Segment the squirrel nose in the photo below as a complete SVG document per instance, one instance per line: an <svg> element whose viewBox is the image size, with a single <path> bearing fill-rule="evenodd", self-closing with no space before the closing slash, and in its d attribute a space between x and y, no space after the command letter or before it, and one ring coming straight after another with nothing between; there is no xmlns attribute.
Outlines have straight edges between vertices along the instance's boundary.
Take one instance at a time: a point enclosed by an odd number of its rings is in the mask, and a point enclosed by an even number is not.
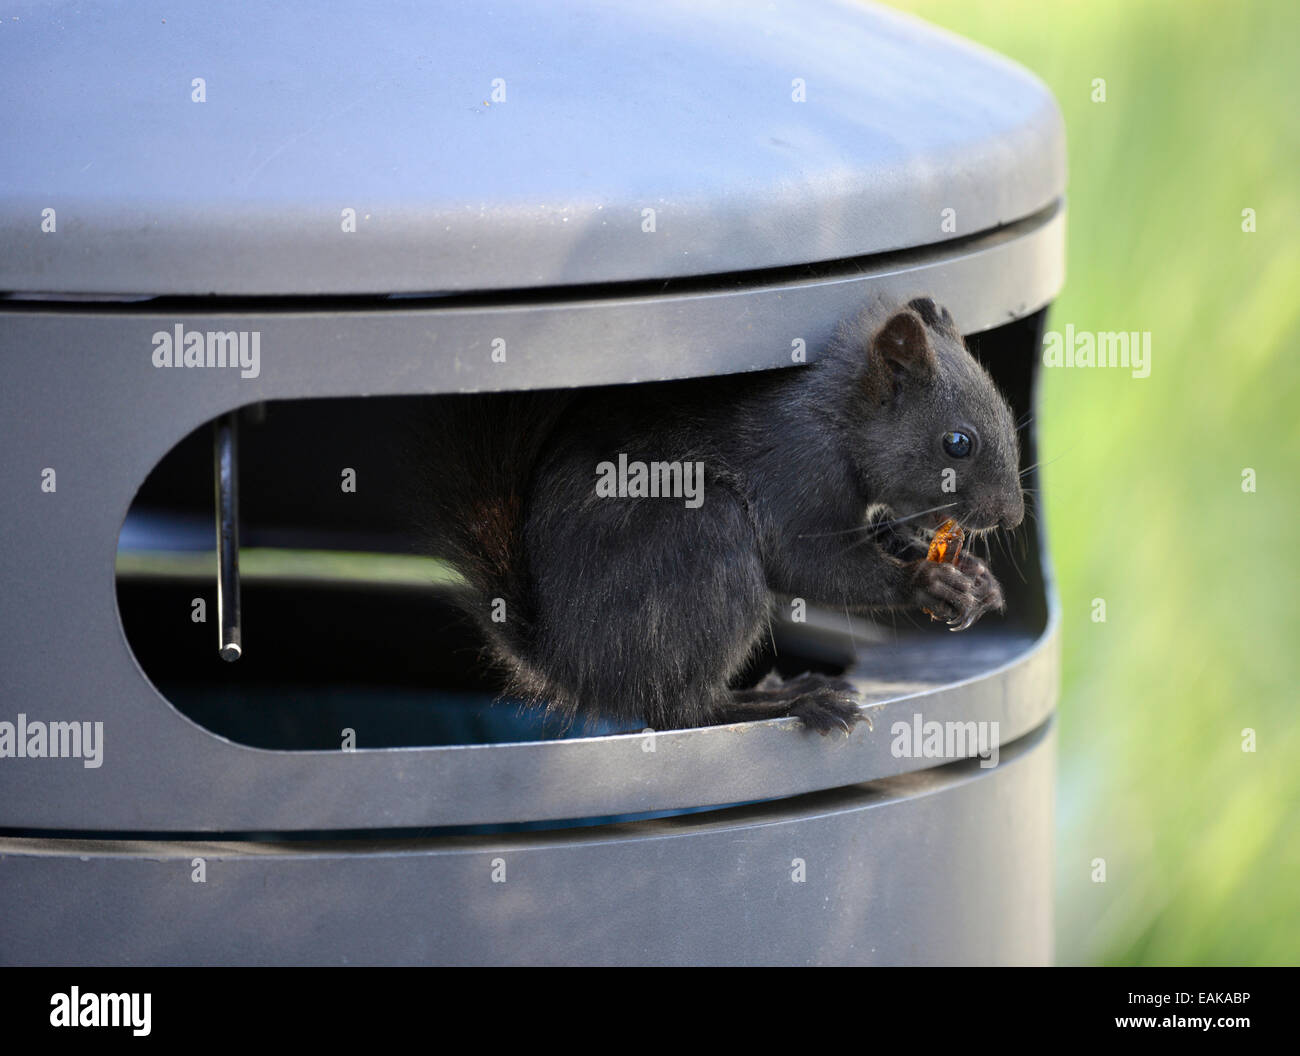
<svg viewBox="0 0 1300 1056"><path fill-rule="evenodd" d="M1001 519L1000 523L1000 527L1007 530L1011 530L1016 528L1022 523L1024 516L1024 504L1023 495L1018 496L1014 506L1008 509Z"/></svg>

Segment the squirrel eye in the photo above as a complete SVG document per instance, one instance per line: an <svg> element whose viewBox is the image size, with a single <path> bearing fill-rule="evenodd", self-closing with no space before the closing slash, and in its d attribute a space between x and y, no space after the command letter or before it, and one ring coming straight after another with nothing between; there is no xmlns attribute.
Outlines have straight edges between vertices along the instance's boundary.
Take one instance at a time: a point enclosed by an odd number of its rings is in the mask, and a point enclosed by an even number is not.
<svg viewBox="0 0 1300 1056"><path fill-rule="evenodd" d="M948 455L954 458L965 458L970 454L973 446L971 439L966 433L954 431L943 434L943 442L944 448Z"/></svg>

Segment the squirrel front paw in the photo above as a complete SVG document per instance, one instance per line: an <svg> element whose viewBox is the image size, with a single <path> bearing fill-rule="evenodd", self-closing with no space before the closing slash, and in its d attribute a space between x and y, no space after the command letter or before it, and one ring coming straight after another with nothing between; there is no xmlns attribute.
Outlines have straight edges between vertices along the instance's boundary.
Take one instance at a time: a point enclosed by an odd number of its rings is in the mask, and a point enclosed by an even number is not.
<svg viewBox="0 0 1300 1056"><path fill-rule="evenodd" d="M912 600L935 619L944 620L952 631L967 630L987 611L1001 611L1006 607L1001 587L984 562L971 555L963 555L955 565L925 560L912 562L909 583Z"/></svg>
<svg viewBox="0 0 1300 1056"><path fill-rule="evenodd" d="M970 578L972 590L976 598L977 606L976 612L964 626L955 629L965 629L986 612L991 611L1002 612L1006 606L1001 586L991 572L986 563L970 554L962 554L956 566Z"/></svg>
<svg viewBox="0 0 1300 1056"><path fill-rule="evenodd" d="M935 561L919 560L911 563L909 571L909 592L912 602L929 613L933 619L942 619L951 626L964 622L976 608L977 602L971 578L957 566Z"/></svg>
<svg viewBox="0 0 1300 1056"><path fill-rule="evenodd" d="M909 573L909 591L913 602L935 619L944 620L952 631L967 630L986 610L1005 607L1000 587L983 562L976 558L963 558L956 565L925 560L913 562Z"/></svg>

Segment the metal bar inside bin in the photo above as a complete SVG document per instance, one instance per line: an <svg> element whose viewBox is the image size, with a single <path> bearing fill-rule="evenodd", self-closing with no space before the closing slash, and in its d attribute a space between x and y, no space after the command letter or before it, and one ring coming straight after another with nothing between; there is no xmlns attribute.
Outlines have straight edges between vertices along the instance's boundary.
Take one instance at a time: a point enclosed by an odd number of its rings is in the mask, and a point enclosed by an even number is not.
<svg viewBox="0 0 1300 1056"><path fill-rule="evenodd" d="M238 554L238 438L236 416L232 413L217 420L214 427L214 470L218 571L217 598L220 656L227 661L237 660L242 652L240 621L240 588Z"/></svg>

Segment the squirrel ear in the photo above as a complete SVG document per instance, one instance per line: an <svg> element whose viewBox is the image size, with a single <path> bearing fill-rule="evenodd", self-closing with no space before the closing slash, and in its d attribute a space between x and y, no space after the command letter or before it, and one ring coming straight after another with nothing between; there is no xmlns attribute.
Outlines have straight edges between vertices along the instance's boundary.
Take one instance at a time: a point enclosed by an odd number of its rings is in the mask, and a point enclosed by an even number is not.
<svg viewBox="0 0 1300 1056"><path fill-rule="evenodd" d="M907 306L915 311L920 316L927 327L936 331L941 331L945 330L954 335L958 334L953 316L946 307L936 304L931 297L921 297L909 301Z"/></svg>
<svg viewBox="0 0 1300 1056"><path fill-rule="evenodd" d="M936 368L935 354L922 318L912 309L902 309L892 316L877 333L872 347L896 374L906 374L919 379L932 378Z"/></svg>

